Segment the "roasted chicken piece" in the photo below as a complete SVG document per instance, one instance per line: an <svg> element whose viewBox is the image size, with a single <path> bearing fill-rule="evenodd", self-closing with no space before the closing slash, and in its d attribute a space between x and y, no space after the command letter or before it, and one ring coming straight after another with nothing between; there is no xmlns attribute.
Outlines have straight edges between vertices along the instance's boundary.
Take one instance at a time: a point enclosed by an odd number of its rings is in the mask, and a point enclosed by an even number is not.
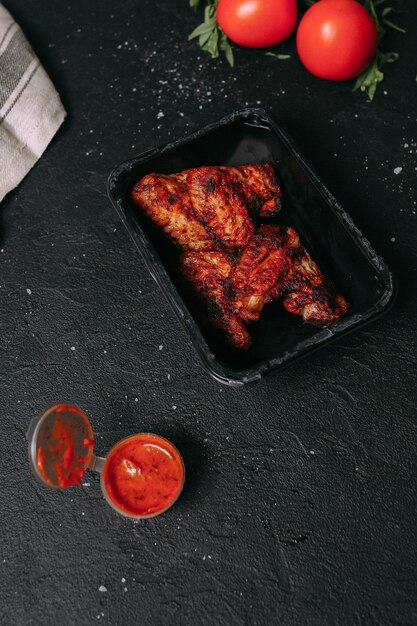
<svg viewBox="0 0 417 626"><path fill-rule="evenodd" d="M254 226L249 212L257 216L271 216L281 209L281 189L276 179L273 166L267 165L248 165L236 167L204 167L191 169L171 175L150 174L141 179L133 188L131 196L135 204L143 209L154 222L159 225L175 244L182 250L208 250L224 246L230 248L241 248L247 243L254 231Z"/></svg>
<svg viewBox="0 0 417 626"><path fill-rule="evenodd" d="M231 282L235 295L234 306L236 311L243 320L247 322L258 320L264 304L278 299L283 296L283 305L289 312L301 315L304 321L317 326L326 327L343 316L348 311L348 305L344 297L336 292L333 286L323 275L302 244L294 228L263 224L252 237L231 275Z"/></svg>
<svg viewBox="0 0 417 626"><path fill-rule="evenodd" d="M281 292L284 279L288 270L289 264L284 244L285 228L273 227L270 233L267 229L264 233L261 229L255 233L243 251L239 261L231 276L231 282L235 294L234 307L241 318L247 322L258 320L264 304L278 298Z"/></svg>
<svg viewBox="0 0 417 626"><path fill-rule="evenodd" d="M271 164L260 164L256 165L246 165L234 167L221 166L218 169L228 174L240 188L242 194L254 216L265 217L271 217L277 214L282 208L282 191L273 167Z"/></svg>
<svg viewBox="0 0 417 626"><path fill-rule="evenodd" d="M290 261L288 273L285 278L283 288L284 297L282 303L287 311L301 315L304 321L315 326L326 327L338 320L347 313L349 306L345 298L335 290L334 286L325 278L317 265L312 259L300 241L298 234L292 227L287 228L285 247Z"/></svg>
<svg viewBox="0 0 417 626"><path fill-rule="evenodd" d="M215 244L193 209L183 174L168 175L156 174L149 174L140 180L132 189L131 196L135 204L143 209L154 222L159 225L180 249L197 250L209 250L214 248Z"/></svg>
<svg viewBox="0 0 417 626"><path fill-rule="evenodd" d="M186 171L186 177L187 187L193 207L200 220L213 232L221 243L228 248L235 248L242 247L247 243L254 231L254 226L248 211L247 205L239 187L235 183L233 177L229 175L228 171L213 167L201 167Z"/></svg>
<svg viewBox="0 0 417 626"><path fill-rule="evenodd" d="M251 338L239 316L234 312L232 303L233 299L229 278L233 263L231 259L226 253L219 251L210 251L206 252L186 252L181 255L181 267L182 273L197 295L201 305L201 313L206 325L219 331L232 347L242 349L248 349L251 344Z"/></svg>
<svg viewBox="0 0 417 626"><path fill-rule="evenodd" d="M291 227L282 228L278 226L262 225L258 232L281 240L288 260L288 268L280 289L284 297L282 303L287 311L301 315L304 321L316 326L327 327L347 313L348 309L348 304L345 298L336 292L334 286L325 278L317 265L312 259L302 244L296 230Z"/></svg>

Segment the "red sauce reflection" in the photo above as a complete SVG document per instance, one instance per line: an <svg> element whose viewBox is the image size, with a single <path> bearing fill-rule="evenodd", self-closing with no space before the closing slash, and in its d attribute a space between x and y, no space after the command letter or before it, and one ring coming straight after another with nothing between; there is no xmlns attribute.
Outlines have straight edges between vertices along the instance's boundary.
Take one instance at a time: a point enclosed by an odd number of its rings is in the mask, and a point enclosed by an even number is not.
<svg viewBox="0 0 417 626"><path fill-rule="evenodd" d="M93 454L94 440L90 424L84 414L75 407L63 405L56 407L45 423L40 432L37 446L36 459L38 469L42 477L48 484L58 487L66 487L80 483Z"/></svg>

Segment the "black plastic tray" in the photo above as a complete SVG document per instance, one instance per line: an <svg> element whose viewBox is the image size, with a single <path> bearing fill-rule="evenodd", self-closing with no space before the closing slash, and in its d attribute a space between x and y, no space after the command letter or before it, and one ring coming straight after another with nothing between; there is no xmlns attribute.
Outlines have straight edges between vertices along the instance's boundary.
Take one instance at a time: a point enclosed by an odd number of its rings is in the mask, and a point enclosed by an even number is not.
<svg viewBox="0 0 417 626"><path fill-rule="evenodd" d="M148 151L119 165L108 178L108 193L132 240L143 256L149 271L160 287L191 337L194 346L208 370L220 382L235 385L256 381L268 371L286 365L316 348L380 315L394 301L395 283L391 273L342 208L273 120L263 109L245 108L225 117L178 141ZM215 341L201 328L186 290L176 272L178 265L178 250L130 203L130 190L138 179L150 172L173 173L187 168L208 165L235 165L265 162L275 163L284 191L284 207L276 222L294 225L299 232L305 245L322 270L350 302L350 313L329 328L320 329L303 323L299 317L286 312L279 302L266 305L259 321L249 327L254 343L247 353L235 351Z"/></svg>

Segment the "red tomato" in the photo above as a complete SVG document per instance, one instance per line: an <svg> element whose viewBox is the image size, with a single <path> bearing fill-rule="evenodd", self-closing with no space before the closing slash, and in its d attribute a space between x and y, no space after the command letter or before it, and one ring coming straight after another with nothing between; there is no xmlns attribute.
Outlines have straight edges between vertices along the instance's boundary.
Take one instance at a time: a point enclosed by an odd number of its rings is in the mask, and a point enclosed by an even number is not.
<svg viewBox="0 0 417 626"><path fill-rule="evenodd" d="M297 20L297 0L220 0L216 12L216 18L221 28L230 40L239 45L250 47L266 47L275 45L286 39L295 28Z"/></svg>
<svg viewBox="0 0 417 626"><path fill-rule="evenodd" d="M362 72L370 63L376 52L378 40L378 35L376 27L370 15L364 7L355 0L321 0L309 8L302 18L297 31L296 41L298 54L302 62L311 73L321 78L332 80L345 80L353 78Z"/></svg>

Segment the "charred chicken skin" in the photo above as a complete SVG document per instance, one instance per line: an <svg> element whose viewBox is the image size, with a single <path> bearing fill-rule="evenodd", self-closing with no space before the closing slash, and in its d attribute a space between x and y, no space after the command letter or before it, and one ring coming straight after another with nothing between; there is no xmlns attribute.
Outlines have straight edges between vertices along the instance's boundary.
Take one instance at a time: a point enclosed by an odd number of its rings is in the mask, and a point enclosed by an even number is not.
<svg viewBox="0 0 417 626"><path fill-rule="evenodd" d="M231 275L231 282L235 295L234 306L240 317L247 322L257 321L265 303L270 302L278 298L281 292L284 279L288 270L289 264L284 244L284 238L278 234L285 230L275 227L278 231L264 232L260 229L253 236L243 251L239 261Z"/></svg>
<svg viewBox="0 0 417 626"><path fill-rule="evenodd" d="M242 321L233 309L233 298L229 278L233 263L231 259L227 254L220 251L209 251L207 252L186 252L181 255L181 267L182 273L197 295L204 310L207 323L221 333L227 340L230 346L240 349L248 349L251 344L251 338Z"/></svg>
<svg viewBox="0 0 417 626"><path fill-rule="evenodd" d="M281 208L281 189L272 166L267 164L234 167L201 167L170 175L150 174L141 179L134 187L131 194L133 202L145 211L150 218L163 229L167 236L182 250L207 250L217 248L221 245L230 248L244 247L255 230L250 214L266 217L276 214Z"/></svg>
<svg viewBox="0 0 417 626"><path fill-rule="evenodd" d="M264 164L262 165L248 165L233 167L219 167L218 169L227 174L239 188L252 214L256 217L271 217L277 214L282 208L282 192L281 187L276 177L274 169L271 164Z"/></svg>
<svg viewBox="0 0 417 626"><path fill-rule="evenodd" d="M285 245L288 257L290 261L288 271L284 281L283 290L284 297L282 303L286 310L302 316L304 322L321 327L326 327L338 320L347 313L349 306L345 298L335 290L334 286L325 278L317 265L312 259L302 244L294 228L287 228Z"/></svg>
<svg viewBox="0 0 417 626"><path fill-rule="evenodd" d="M336 292L332 284L325 278L317 265L312 259L302 244L298 235L294 228L268 225L262 225L258 232L278 239L282 241L286 257L288 262L287 269L280 287L280 292L283 296L282 302L285 309L292 313L301 315L304 321L316 326L327 327L347 313L348 309L348 304L345 298Z"/></svg>
<svg viewBox="0 0 417 626"><path fill-rule="evenodd" d="M187 186L193 208L200 219L216 236L223 245L228 248L236 248L243 247L247 243L254 231L254 225L250 217L247 205L239 187L234 182L234 178L228 173L229 168L201 167L186 171Z"/></svg>
<svg viewBox="0 0 417 626"><path fill-rule="evenodd" d="M151 219L164 230L164 231L179 248L185 250L209 250L214 248L215 244L193 209L184 178L181 174L173 175L149 174L140 180L134 187L131 193L131 197L135 204L142 208Z"/></svg>
<svg viewBox="0 0 417 626"><path fill-rule="evenodd" d="M283 305L288 312L301 315L304 321L317 326L326 327L344 315L348 309L348 305L344 297L336 293L332 285L325 278L302 244L294 228L264 224L259 228L243 251L240 259L231 275L231 282L235 295L234 306L236 311L244 321L249 322L258 320L263 307L267 303L278 299L283 295Z"/></svg>

